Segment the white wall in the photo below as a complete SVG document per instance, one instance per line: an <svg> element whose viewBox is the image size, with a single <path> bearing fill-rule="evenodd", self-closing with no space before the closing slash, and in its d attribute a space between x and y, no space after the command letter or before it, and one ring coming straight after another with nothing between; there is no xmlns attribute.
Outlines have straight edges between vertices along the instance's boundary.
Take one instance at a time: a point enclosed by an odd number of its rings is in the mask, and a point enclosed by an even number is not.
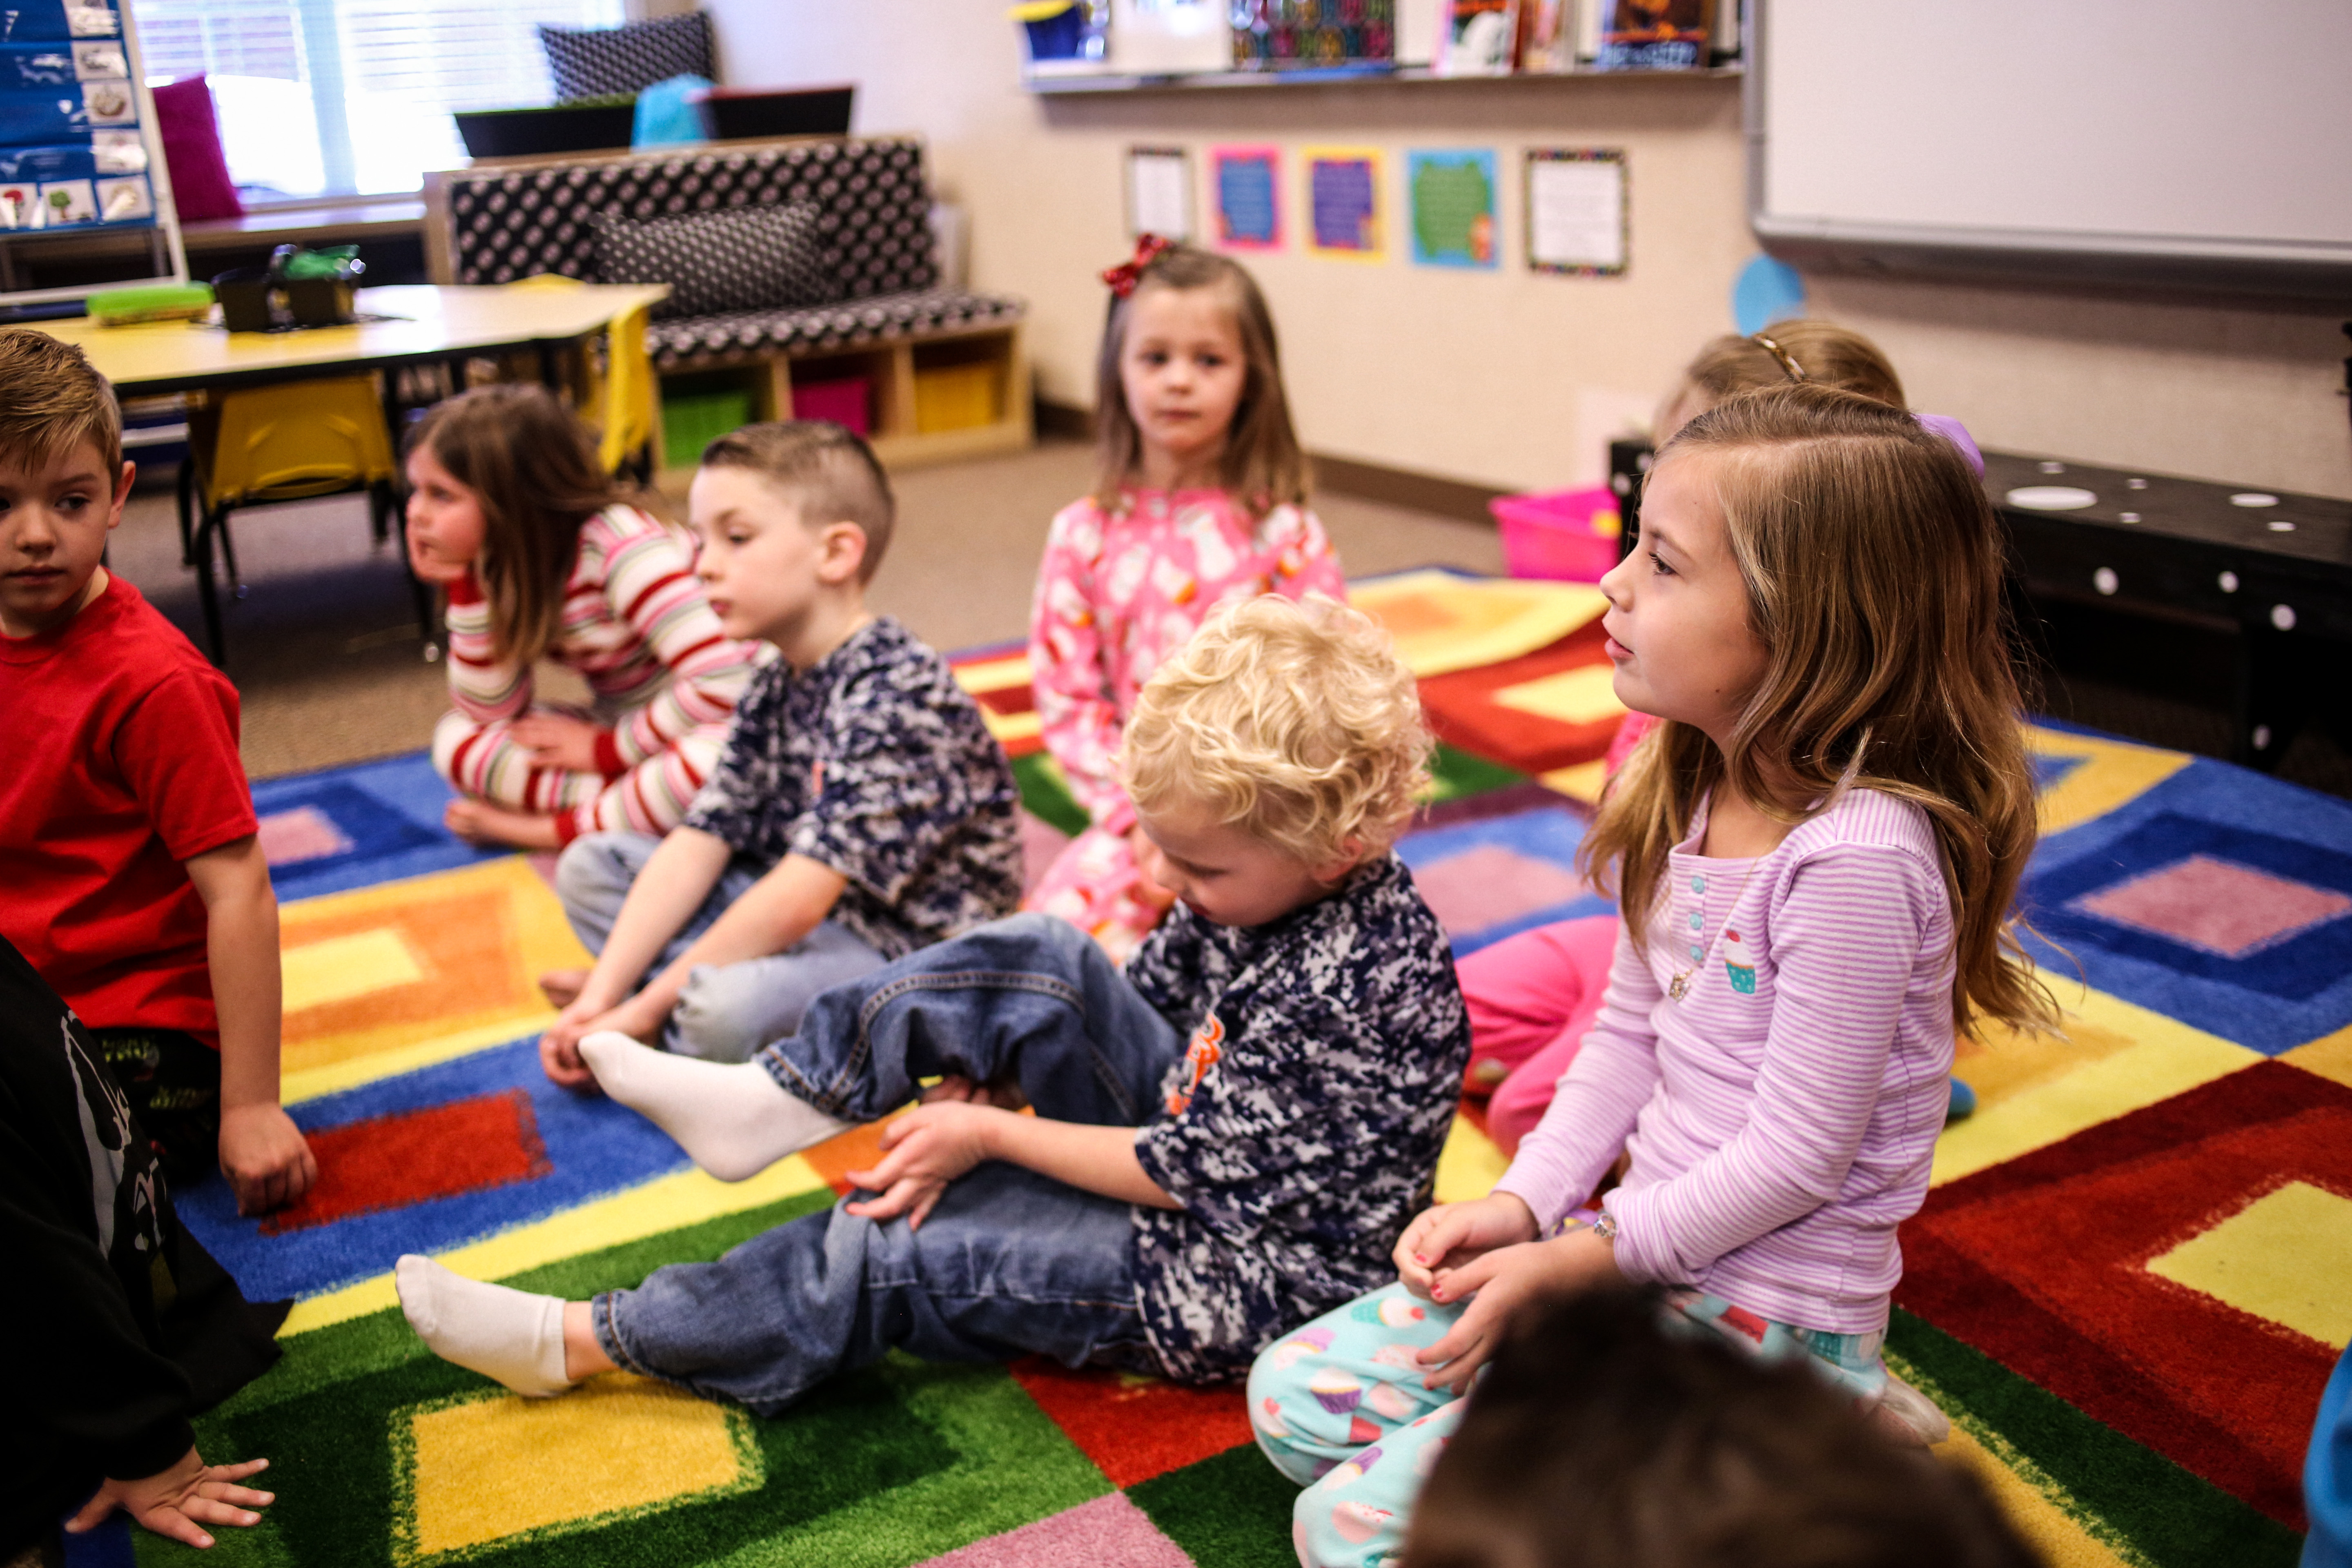
<svg viewBox="0 0 2352 1568"><path fill-rule="evenodd" d="M717 20L725 79L737 86L856 80L858 131L922 133L940 193L971 209L972 286L1025 296L1040 388L1056 401L1087 405L1105 294L1095 275L1123 256L1122 151L1137 142L1192 146L1225 141L1369 143L1391 150L1390 198L1402 186L1394 164L1406 146L1491 145L1501 154L1505 267L1496 274L1414 268L1395 254L1376 267L1285 254L1250 260L1274 305L1303 437L1315 450L1501 487L1545 487L1590 479L1605 439L1647 410L1701 340L1729 328L1728 287L1756 247L1746 227L1738 81L1639 79L1359 85L1040 98L1021 89L1018 32L996 0L704 0ZM1812 282L1817 310L1876 337L1922 406L1960 416L1987 445L2352 498L2352 430L2338 395L2345 345L2328 311L2254 304L1819 278ZM1524 269L1518 149L1528 145L1622 146L1631 155L1632 268L1623 279L1565 279Z"/></svg>

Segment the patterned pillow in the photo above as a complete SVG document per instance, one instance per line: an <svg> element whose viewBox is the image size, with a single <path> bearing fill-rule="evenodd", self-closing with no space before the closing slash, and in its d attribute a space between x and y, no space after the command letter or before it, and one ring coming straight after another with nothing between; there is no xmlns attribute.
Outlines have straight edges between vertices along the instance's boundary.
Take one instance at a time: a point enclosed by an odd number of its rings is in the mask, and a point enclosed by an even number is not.
<svg viewBox="0 0 2352 1568"><path fill-rule="evenodd" d="M804 205L728 208L678 216L635 219L617 211L595 214L597 273L606 283L667 282L675 286L671 297L653 312L657 317L691 317L739 310L798 308L837 301L843 295L839 253L828 247L819 209Z"/></svg>
<svg viewBox="0 0 2352 1568"><path fill-rule="evenodd" d="M698 11L604 29L574 29L541 24L537 27L559 101L634 92L677 75L689 74L717 80L711 30L708 16Z"/></svg>

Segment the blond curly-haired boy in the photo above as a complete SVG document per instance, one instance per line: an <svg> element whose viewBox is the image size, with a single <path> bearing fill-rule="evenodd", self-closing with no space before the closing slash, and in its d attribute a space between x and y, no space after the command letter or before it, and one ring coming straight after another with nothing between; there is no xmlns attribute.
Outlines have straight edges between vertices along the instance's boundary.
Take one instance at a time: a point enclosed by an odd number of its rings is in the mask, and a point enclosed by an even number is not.
<svg viewBox="0 0 2352 1568"><path fill-rule="evenodd" d="M736 1181L843 1129L924 1099L890 1125L860 1195L755 1238L715 1263L662 1268L637 1287L572 1303L466 1280L419 1257L400 1259L397 1279L406 1315L433 1350L528 1394L551 1394L617 1366L775 1413L827 1377L901 1348L929 1360L976 1360L1038 1353L1207 1383L1235 1378L1285 1330L1385 1281L1392 1242L1429 1192L1468 1049L1468 1026L1444 934L1391 847L1409 819L1430 746L1412 679L1373 622L1334 603L1266 597L1214 619L1147 685L1125 736L1127 780L1153 850L1146 867L1180 902L1121 973L1083 933L1046 916L1021 915L926 949L817 998L795 1035L732 1067L662 1055L619 1035L590 1036L580 1047L608 1093L657 1121L711 1174Z"/></svg>

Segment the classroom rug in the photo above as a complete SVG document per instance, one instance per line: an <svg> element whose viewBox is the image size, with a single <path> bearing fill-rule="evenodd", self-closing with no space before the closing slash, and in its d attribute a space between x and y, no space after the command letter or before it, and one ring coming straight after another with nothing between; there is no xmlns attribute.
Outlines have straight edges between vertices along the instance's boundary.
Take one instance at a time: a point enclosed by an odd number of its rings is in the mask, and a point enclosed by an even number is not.
<svg viewBox="0 0 2352 1568"><path fill-rule="evenodd" d="M443 789L421 755L256 784L285 921L288 1100L321 1156L322 1182L297 1211L241 1221L217 1179L181 1194L187 1221L256 1296L292 1296L281 1365L198 1423L208 1458L268 1456L279 1500L257 1530L223 1532L210 1563L719 1565L1233 1565L1288 1563L1292 1490L1255 1451L1239 1394L1048 1364L929 1367L894 1355L772 1421L618 1375L556 1402L527 1403L426 1354L398 1314L388 1269L400 1251L429 1252L462 1273L572 1297L633 1283L660 1263L711 1258L768 1226L829 1205L875 1147L864 1128L731 1187L709 1179L633 1112L554 1090L536 1066L537 972L584 961L547 885L545 858L477 853L442 832ZM2216 763L2042 722L2030 727L2046 830L2026 889L2032 947L2070 1008L2066 1038L1965 1041L1960 1067L1982 1107L1942 1137L1927 1207L1907 1227L1890 1357L1954 1419L1947 1458L1979 1470L2052 1563L2170 1568L2294 1563L2302 1519L2294 1478L2321 1385L2352 1315L2352 805ZM1573 863L1614 723L1591 589L1419 572L1354 584L1350 594L1398 635L1443 741L1435 792L1400 851L1464 953L1543 921L1607 910ZM999 647L955 661L1020 770L1037 856L1080 820L1040 745L1021 651ZM1438 1173L1442 1197L1483 1194L1505 1163L1465 1106ZM141 1563L195 1562L184 1549L140 1535Z"/></svg>

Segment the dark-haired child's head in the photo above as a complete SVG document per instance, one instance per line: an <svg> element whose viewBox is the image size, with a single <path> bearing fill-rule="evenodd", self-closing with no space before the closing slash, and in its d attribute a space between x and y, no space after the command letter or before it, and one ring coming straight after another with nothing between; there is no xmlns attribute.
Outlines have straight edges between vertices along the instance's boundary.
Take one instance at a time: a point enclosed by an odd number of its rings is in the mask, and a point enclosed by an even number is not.
<svg viewBox="0 0 2352 1568"><path fill-rule="evenodd" d="M1544 1304L1526 1314L1491 1364L1420 1497L1404 1557L1405 1568L2032 1568L2035 1562L1973 1479L1919 1450L1894 1447L1811 1370L1797 1364L1767 1365L1705 1334L1669 1331L1654 1294L1624 1290L1589 1293Z"/></svg>
<svg viewBox="0 0 2352 1568"><path fill-rule="evenodd" d="M490 605L494 652L501 660L528 664L556 638L581 526L616 498L598 460L588 428L554 394L535 384L502 384L469 390L429 409L410 436L405 472L411 490L406 510L408 552L419 577L446 583L474 571Z"/></svg>
<svg viewBox="0 0 2352 1568"><path fill-rule="evenodd" d="M71 619L104 584L98 575L110 530L119 522L134 472L121 458L120 415L111 387L78 348L30 328L0 328L0 633L17 637L52 629Z"/></svg>
<svg viewBox="0 0 2352 1568"><path fill-rule="evenodd" d="M714 611L730 637L765 639L793 654L801 630L829 604L847 616L863 613L863 595L888 546L895 521L895 502L887 476L866 441L839 425L820 421L785 421L749 425L717 439L705 449L689 493L690 520L701 543L698 569Z"/></svg>
<svg viewBox="0 0 2352 1568"><path fill-rule="evenodd" d="M1095 499L1106 508L1116 504L1119 489L1142 476L1147 454L1156 447L1259 511L1307 500L1307 466L1288 411L1275 328L1267 303L1249 273L1232 259L1184 244L1160 250L1139 268L1132 291L1111 299L1098 356L1096 414L1100 465Z"/></svg>

